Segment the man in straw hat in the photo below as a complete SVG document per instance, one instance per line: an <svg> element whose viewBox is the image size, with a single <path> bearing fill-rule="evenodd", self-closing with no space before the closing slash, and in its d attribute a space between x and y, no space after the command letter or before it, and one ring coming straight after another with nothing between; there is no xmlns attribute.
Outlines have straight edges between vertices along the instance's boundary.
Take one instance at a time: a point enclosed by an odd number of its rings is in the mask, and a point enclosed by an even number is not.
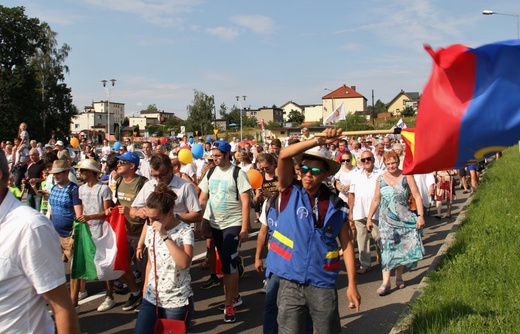
<svg viewBox="0 0 520 334"><path fill-rule="evenodd" d="M0 270L0 298L2 305L0 315L0 332L25 333L54 333L56 328L57 333L80 333L78 321L67 291L64 267L62 262L58 236L49 221L42 215L19 201L8 191L7 186L9 174L7 162L4 152L0 149L0 227L2 231L0 235L0 248L2 255ZM47 304L53 312L55 324L49 314Z"/></svg>
<svg viewBox="0 0 520 334"><path fill-rule="evenodd" d="M281 150L278 162L278 179L280 190L280 201L279 208L271 207L267 212L267 219L273 221L273 233L270 239L270 245L266 263L266 276L274 274L281 278L278 293L278 324L280 333L304 333L307 311L311 314L315 329L324 333L337 333L341 332L336 285L336 280L340 267L340 251L335 238L339 238L348 275L347 297L350 303L349 307L359 309L361 299L357 289L355 266L354 246L349 233L348 210L343 201L329 190L324 181L339 170L340 164L326 156L323 150L310 150L314 147L332 143L340 137L342 130L329 128L313 139L293 144ZM301 182L294 179L293 157L300 158Z"/></svg>
<svg viewBox="0 0 520 334"><path fill-rule="evenodd" d="M61 238L62 257L65 262L71 262L72 258L73 238L73 227L74 219L82 214L82 203L79 197L78 189L78 185L69 180L70 167L67 161L63 160L55 160L52 165L51 171L47 172L53 176L55 183L50 192L49 199L50 208L49 208L51 220L57 233ZM71 296L74 306L78 306L77 293L79 286L79 281L71 278L70 283Z"/></svg>

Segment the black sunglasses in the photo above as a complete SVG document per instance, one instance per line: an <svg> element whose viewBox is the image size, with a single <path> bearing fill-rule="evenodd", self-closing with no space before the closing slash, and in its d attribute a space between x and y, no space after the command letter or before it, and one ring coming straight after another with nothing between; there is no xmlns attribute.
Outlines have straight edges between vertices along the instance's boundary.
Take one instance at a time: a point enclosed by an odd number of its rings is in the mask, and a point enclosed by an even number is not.
<svg viewBox="0 0 520 334"><path fill-rule="evenodd" d="M343 163L352 161L349 159L342 159L341 162Z"/></svg>
<svg viewBox="0 0 520 334"><path fill-rule="evenodd" d="M368 162L372 161L372 158L371 157L368 157L360 159L362 163L363 162Z"/></svg>

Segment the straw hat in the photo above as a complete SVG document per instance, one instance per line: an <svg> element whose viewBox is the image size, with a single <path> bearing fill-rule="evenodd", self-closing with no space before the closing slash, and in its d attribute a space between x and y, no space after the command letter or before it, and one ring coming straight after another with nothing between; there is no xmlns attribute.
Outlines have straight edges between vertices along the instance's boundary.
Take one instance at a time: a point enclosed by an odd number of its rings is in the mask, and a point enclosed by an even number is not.
<svg viewBox="0 0 520 334"><path fill-rule="evenodd" d="M81 161L79 161L81 162L73 167L79 170L88 170L93 171L98 173L102 173L100 168L100 164L99 163L92 159L85 159Z"/></svg>
<svg viewBox="0 0 520 334"><path fill-rule="evenodd" d="M328 169L329 175L333 175L337 173L341 167L340 163L334 160L332 160L330 154L326 149L322 149L318 146L308 150L303 153L301 158L300 160L300 164L307 156L310 157L317 158L323 161L328 165Z"/></svg>
<svg viewBox="0 0 520 334"><path fill-rule="evenodd" d="M67 161L65 160L56 160L53 162L52 169L47 173L51 174L55 174L60 173L66 171L70 171L70 167Z"/></svg>

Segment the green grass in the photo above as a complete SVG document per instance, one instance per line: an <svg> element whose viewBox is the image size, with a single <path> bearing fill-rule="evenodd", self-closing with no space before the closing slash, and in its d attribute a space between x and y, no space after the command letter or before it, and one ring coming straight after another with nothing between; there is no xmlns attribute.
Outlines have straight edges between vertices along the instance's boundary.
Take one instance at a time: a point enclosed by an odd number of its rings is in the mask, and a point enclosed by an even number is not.
<svg viewBox="0 0 520 334"><path fill-rule="evenodd" d="M517 145L505 151L502 158L492 163L483 177L483 181L466 213L466 218L456 234L456 241L447 254L441 265L429 278L429 283L422 296L411 304L413 320L409 333L520 333L520 174L520 156Z"/></svg>

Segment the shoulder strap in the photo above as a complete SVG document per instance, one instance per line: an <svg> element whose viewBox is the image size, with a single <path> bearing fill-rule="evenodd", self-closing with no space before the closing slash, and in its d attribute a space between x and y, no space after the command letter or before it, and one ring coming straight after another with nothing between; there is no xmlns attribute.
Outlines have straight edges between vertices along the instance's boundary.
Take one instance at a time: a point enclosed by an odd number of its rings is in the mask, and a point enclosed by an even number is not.
<svg viewBox="0 0 520 334"><path fill-rule="evenodd" d="M233 165L234 166L233 177L233 178L235 182L236 195L236 199L238 202L239 198L238 181L238 177L240 170L239 166Z"/></svg>
<svg viewBox="0 0 520 334"><path fill-rule="evenodd" d="M117 197L119 185L120 185L122 181L122 177L119 177L116 181L116 185L114 197L116 198L116 202L118 202L118 197Z"/></svg>
<svg viewBox="0 0 520 334"><path fill-rule="evenodd" d="M278 217L279 213L279 198L280 194L279 192L275 194L267 199L267 201L265 211L266 218L270 209L270 208L274 208L276 211L276 217Z"/></svg>
<svg viewBox="0 0 520 334"><path fill-rule="evenodd" d="M216 167L215 165L214 167L210 168L207 172L207 180L209 181L211 176L213 173Z"/></svg>

